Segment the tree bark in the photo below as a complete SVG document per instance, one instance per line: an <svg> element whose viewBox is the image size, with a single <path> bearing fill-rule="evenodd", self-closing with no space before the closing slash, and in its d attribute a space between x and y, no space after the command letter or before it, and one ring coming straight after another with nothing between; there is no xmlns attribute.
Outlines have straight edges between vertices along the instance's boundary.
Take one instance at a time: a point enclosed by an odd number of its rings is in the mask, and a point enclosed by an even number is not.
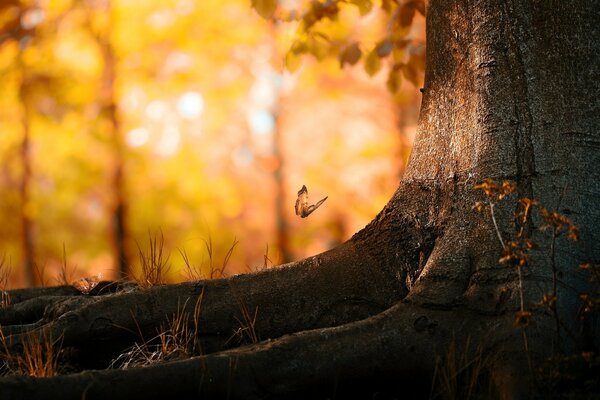
<svg viewBox="0 0 600 400"><path fill-rule="evenodd" d="M427 65L418 136L405 175L391 200L371 223L345 243L328 252L258 274L112 294L60 312L31 331L42 338L44 332L63 336L64 346L81 350L102 346L111 357L134 340L156 331L183 305L202 300L200 329L203 355L142 368L85 372L46 379L7 376L0 381L8 397L49 398L56 394L63 398L125 398L136 394L158 399L167 395L184 397L279 398L357 394L359 382L371 396L381 386L386 394L427 396L433 375L441 373L436 358L450 358L451 349L470 355L469 366L479 365L499 398L529 397L533 392L530 364L552 354L554 318L541 308L534 309L526 334L513 326L515 311L519 310L519 281L516 270L498 264L502 249L489 215L476 214L471 208L482 196L472 187L485 178L516 181L519 197L529 197L569 215L580 227L581 239L573 245L559 238L553 259L562 274L558 309L566 326L577 325L576 296L568 296L566 288L585 292L587 283L574 272L578 263L600 260L600 169L600 103L600 22L598 1L506 1L431 0L427 20ZM529 307L553 286L548 246L552 238L538 229L543 222L536 217L527 234L540 245L523 274L524 301ZM240 327L242 303L257 314L254 326L262 341L252 344L231 342L232 333ZM511 237L513 204L495 206L500 236ZM24 340L23 332L8 337L15 348ZM484 358L471 351L470 343L483 351ZM523 336L528 339L528 351L523 351ZM592 327L597 342L599 328ZM403 385L393 386L398 377Z"/></svg>

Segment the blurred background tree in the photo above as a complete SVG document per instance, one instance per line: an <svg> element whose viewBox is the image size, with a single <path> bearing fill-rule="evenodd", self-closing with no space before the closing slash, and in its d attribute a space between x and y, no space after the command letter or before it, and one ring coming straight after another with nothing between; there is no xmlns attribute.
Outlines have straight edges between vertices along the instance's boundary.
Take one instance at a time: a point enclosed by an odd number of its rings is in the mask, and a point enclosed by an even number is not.
<svg viewBox="0 0 600 400"><path fill-rule="evenodd" d="M247 0L210 1L160 0L4 0L0 5L0 205L0 254L13 265L11 287L54 283L61 270L67 273L67 280L101 274L104 280L137 273L140 266L135 254L148 246L148 235L163 234L170 261L169 280L186 279L181 252L207 276L210 266L206 243L211 243L212 255L219 263L237 238L238 242L224 274L245 272L310 255L338 244L367 223L391 196L410 151L418 112L420 72L399 67L393 57L422 57L425 21L417 14L403 33L413 47L382 51L386 34L385 9L342 3L334 20L319 21L306 38L307 50L297 51L301 21L294 14L297 3L280 1L282 15L290 22L262 19ZM293 210L296 193L305 183L313 200L329 195L327 202L309 218L298 219ZM379 49L377 60L369 59L368 48ZM307 53L315 57L295 57Z"/></svg>

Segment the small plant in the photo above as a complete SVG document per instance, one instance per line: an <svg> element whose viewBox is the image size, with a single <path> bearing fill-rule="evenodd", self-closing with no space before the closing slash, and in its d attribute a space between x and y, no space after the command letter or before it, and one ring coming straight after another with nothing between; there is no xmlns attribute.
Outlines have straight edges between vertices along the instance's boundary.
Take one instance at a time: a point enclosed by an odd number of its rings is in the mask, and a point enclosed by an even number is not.
<svg viewBox="0 0 600 400"><path fill-rule="evenodd" d="M549 309L555 320L556 343L561 349L561 331L563 327L559 315L557 301L559 294L558 290L559 274L555 259L557 238L566 232L568 239L574 241L578 240L579 234L578 228L568 217L540 206L538 201L527 198L519 198L514 216L515 236L509 240L504 240L499 229L495 216L494 207L497 202L502 200L516 190L516 185L509 181L498 183L488 178L474 188L482 190L486 196L486 202L477 202L473 208L477 211L481 211L487 207L497 236L502 247L502 254L499 263L515 268L518 274L520 308L515 314L515 325L521 329L525 351L528 358L530 370L533 371L528 348L527 336L525 330L529 323L532 313L525 308L522 269L528 266L530 262L530 251L538 247L530 238L532 211L538 206L538 212L543 224L540 228L541 231L551 230L551 238L549 252L550 265L552 272L552 289L544 294L540 304ZM587 294L581 294L580 298L587 304L593 307L593 302L587 302ZM584 264L584 269L589 266L593 264ZM572 332L566 331L573 337Z"/></svg>
<svg viewBox="0 0 600 400"><path fill-rule="evenodd" d="M529 351L528 338L525 330L529 323L531 312L525 309L524 299L523 278L522 268L526 267L529 261L529 251L535 247L533 242L524 234L531 215L531 207L537 202L529 199L521 199L518 204L518 210L515 215L516 233L514 240L505 241L498 226L495 215L495 203L504 199L516 190L516 183L509 181L498 183L490 179L486 179L481 183L475 186L475 189L481 189L486 196L486 201L482 202L477 202L473 207L476 211L480 212L487 207L494 226L495 232L502 247L502 253L499 262L515 268L518 276L519 299L520 303L519 309L515 314L515 326L521 328L524 349L528 359L530 371L533 371Z"/></svg>
<svg viewBox="0 0 600 400"><path fill-rule="evenodd" d="M165 256L163 251L164 247L164 237L161 231L159 235L148 234L148 238L149 246L147 251L143 251L139 245L137 245L138 249L139 258L141 266L141 275L137 276L134 276L134 280L142 287L145 288L164 284L166 280L166 274L170 268L169 259L169 255Z"/></svg>

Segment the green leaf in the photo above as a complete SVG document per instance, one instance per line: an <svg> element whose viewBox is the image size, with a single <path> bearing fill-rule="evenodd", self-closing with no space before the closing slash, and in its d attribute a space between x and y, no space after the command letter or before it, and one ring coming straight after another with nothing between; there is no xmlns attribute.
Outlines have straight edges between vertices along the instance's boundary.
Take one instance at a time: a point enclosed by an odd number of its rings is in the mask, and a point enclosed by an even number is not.
<svg viewBox="0 0 600 400"><path fill-rule="evenodd" d="M373 4L371 0L350 0L350 3L353 4L358 7L360 15L363 16L367 14L372 10Z"/></svg>
<svg viewBox="0 0 600 400"><path fill-rule="evenodd" d="M369 76L373 76L380 70L381 66L380 58L379 57L374 49L368 54L364 62L364 68L367 73Z"/></svg>
<svg viewBox="0 0 600 400"><path fill-rule="evenodd" d="M385 57L391 53L393 49L393 43L389 38L380 42L376 45L375 50L380 58L384 58Z"/></svg>
<svg viewBox="0 0 600 400"><path fill-rule="evenodd" d="M358 43L354 42L345 48L338 56L340 64L340 68L343 68L345 64L354 65L357 63L362 55L362 51L360 49Z"/></svg>
<svg viewBox="0 0 600 400"><path fill-rule="evenodd" d="M276 9L277 5L277 0L252 0L252 6L257 12L260 16L266 19L270 19L273 15Z"/></svg>

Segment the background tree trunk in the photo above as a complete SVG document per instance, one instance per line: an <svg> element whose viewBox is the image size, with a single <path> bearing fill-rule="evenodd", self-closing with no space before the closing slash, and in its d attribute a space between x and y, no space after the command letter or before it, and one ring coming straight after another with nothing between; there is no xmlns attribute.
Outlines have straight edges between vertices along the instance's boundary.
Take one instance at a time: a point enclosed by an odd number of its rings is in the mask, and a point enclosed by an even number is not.
<svg viewBox="0 0 600 400"><path fill-rule="evenodd" d="M20 214L21 224L21 244L23 264L22 265L25 286L33 286L36 284L35 271L34 229L32 215L32 200L31 196L32 176L32 169L30 115L30 101L28 94L28 75L23 64L20 53L18 59L18 65L22 75L19 90L19 98L22 105L21 121L22 133L22 139L20 148L21 172L19 187L21 206Z"/></svg>
<svg viewBox="0 0 600 400"><path fill-rule="evenodd" d="M523 351L522 330L513 326L514 314L519 308L519 282L515 270L498 264L502 249L489 215L476 214L471 208L482 196L472 187L485 178L516 181L519 196L539 199L545 206L566 212L581 227L581 240L574 245L559 239L554 263L562 273L559 305L564 321L571 325L576 323L576 297L567 296L566 287L584 291L587 284L574 273L579 262L600 260L599 236L600 152L600 104L600 25L597 1L534 2L523 0L506 1L430 0L427 24L427 68L418 137L405 175L392 199L370 224L336 249L274 270L217 281L193 283L119 294L47 308L41 323L30 330L35 334L64 332L64 345L84 352L105 339L123 346L134 339L136 325L146 333L157 328L184 303L202 300L201 335L207 345L202 356L140 369L87 372L49 379L5 378L1 381L9 396L24 392L32 398L45 398L52 392L66 398L120 396L143 393L157 398L167 393L187 398L201 394L234 398L267 398L354 393L358 381L371 394L381 385L395 394L427 393L438 357L452 354L451 348L479 363L500 397L511 398L530 396L532 379L526 358L538 361L553 351L553 318L542 308L534 309L526 334L529 339L529 352ZM541 246L524 272L525 303L528 307L553 286L548 247L552 239L538 229L542 221L535 219L527 234ZM219 342L239 327L239 305L231 301L232 296L259 310L255 325L263 342L248 345ZM509 237L515 229L510 224L514 203L496 208L500 236ZM26 325L9 337L14 348L24 341ZM469 343L482 349L485 358L472 351ZM398 377L404 378L402 386L393 386Z"/></svg>
<svg viewBox="0 0 600 400"><path fill-rule="evenodd" d="M111 141L114 157L112 179L113 201L111 205L111 221L110 225L115 267L118 272L118 278L130 277L130 256L128 247L129 235L127 223L127 196L125 192L125 175L124 168L125 150L118 113L116 88L117 70L116 59L111 41L112 29L112 20L110 16L112 12L111 1L107 0L102 5L103 11L109 15L109 22L104 36L98 38L99 44L102 54L104 68L102 94L102 115L108 120L111 131Z"/></svg>

